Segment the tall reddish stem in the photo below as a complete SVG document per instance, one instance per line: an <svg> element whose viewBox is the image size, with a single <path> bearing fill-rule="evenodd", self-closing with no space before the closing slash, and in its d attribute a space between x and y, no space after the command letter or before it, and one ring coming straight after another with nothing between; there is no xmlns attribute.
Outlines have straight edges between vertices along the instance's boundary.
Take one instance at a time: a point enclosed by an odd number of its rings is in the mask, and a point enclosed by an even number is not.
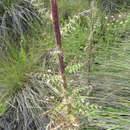
<svg viewBox="0 0 130 130"><path fill-rule="evenodd" d="M59 64L61 73L63 80L63 86L66 91L67 87L66 78L65 74L64 59L62 50L61 37L60 29L59 24L58 9L58 7L57 0L51 0L51 6L52 12L53 24L55 36L55 38L57 49L58 56L59 60Z"/></svg>

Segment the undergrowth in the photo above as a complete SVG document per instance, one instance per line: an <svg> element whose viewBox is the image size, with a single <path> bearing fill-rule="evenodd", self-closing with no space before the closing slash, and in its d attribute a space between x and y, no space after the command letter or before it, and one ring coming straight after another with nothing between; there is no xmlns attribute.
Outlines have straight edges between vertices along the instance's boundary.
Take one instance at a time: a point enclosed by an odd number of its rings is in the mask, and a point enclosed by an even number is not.
<svg viewBox="0 0 130 130"><path fill-rule="evenodd" d="M44 24L47 26L44 30L43 34L35 39L27 37L21 38L19 40L19 46L10 44L7 44L7 48L0 51L0 91L1 89L0 98L0 128L5 128L8 130L19 129L45 129L49 130L53 129L74 130L78 129L85 130L94 129L92 130L104 129L108 130L117 129L129 130L129 87L130 83L129 66L130 61L129 59L130 55L129 50L129 34L128 29L130 22L130 14L126 12L110 13L102 12L99 8L97 4L91 3L91 7L84 11L85 4L81 4L81 0L78 4L74 1L73 1L72 5L69 5L72 1L67 2L59 1L60 18L61 23L61 29L64 57L65 55L65 67L68 85L68 89L65 91L62 85L62 78L59 69L57 57L57 52L54 43L54 37L52 31L52 21L49 15L50 11L47 7L50 1L46 1L45 9L42 13L44 19L45 16L48 23ZM70 110L67 109L67 105L65 101L65 94L67 94L69 98L68 98L71 105ZM87 71L88 64L90 64L91 70ZM79 4L81 5L80 9L76 9ZM76 8L72 11L73 6ZM39 6L41 14L41 8ZM45 13L47 9L48 13Z"/></svg>

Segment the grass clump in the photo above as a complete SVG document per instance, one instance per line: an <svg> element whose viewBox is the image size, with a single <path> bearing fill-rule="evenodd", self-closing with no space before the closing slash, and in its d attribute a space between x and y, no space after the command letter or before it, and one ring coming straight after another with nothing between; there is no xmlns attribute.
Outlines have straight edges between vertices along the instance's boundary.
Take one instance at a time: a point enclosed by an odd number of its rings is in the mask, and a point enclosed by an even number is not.
<svg viewBox="0 0 130 130"><path fill-rule="evenodd" d="M0 33L1 37L0 39L1 43L0 46L5 48L8 40L10 41L10 40L14 42L15 41L20 41L21 36L25 36L23 37L27 36L25 35L32 36L33 31L37 32L35 28L36 27L40 26L41 28L41 21L40 14L39 14L37 9L32 5L31 1L23 0L18 1L5 0L7 1L2 0L1 2L0 0ZM18 46L18 43L17 44Z"/></svg>
<svg viewBox="0 0 130 130"><path fill-rule="evenodd" d="M12 46L8 46L8 47L5 53L5 51L1 51L0 66L0 89L2 93L0 97L0 102L6 105L6 109L7 110L2 112L2 116L0 118L0 128L7 129L37 129L41 127L44 128L49 120L49 118L43 118L39 118L40 112L41 114L46 107L46 103L44 101L45 97L44 97L47 91L45 93L44 85L42 86L36 81L28 76L31 72L40 71L42 70L36 69L38 65L40 69L39 59L41 61L44 56L44 53L46 49L46 45L40 45L37 41L37 44L35 44L27 45L26 41L21 39L20 46L17 50L16 48ZM34 53L37 52L38 48L39 52L40 53ZM42 51L42 56L41 54Z"/></svg>

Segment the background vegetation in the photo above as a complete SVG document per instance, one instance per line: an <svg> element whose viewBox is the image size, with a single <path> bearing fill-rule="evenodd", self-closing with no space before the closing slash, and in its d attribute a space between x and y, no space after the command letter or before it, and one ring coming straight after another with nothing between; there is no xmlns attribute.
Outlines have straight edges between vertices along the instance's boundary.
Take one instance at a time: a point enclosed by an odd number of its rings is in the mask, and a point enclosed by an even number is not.
<svg viewBox="0 0 130 130"><path fill-rule="evenodd" d="M130 35L129 29L130 21L130 4L129 0L69 0L58 0L60 28L61 32L66 74L68 88L64 93L64 89L62 85L62 80L59 69L57 53L55 45L55 40L52 23L50 0L37 0L29 1L25 0L17 1L4 0L0 2L0 129L5 130L41 130L45 129L49 130L58 129L69 130L103 130L128 130L130 126L130 104L129 100L130 96ZM69 111L65 100L65 94L68 95L70 104Z"/></svg>

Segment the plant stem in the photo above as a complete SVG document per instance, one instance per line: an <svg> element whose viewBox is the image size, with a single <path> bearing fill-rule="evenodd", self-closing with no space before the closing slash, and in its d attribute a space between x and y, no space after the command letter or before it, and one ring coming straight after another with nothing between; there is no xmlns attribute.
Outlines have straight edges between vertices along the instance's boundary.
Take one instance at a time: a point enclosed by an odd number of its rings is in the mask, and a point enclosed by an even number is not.
<svg viewBox="0 0 130 130"><path fill-rule="evenodd" d="M56 46L57 46L57 50L59 61L59 63L61 74L63 81L63 85L65 92L67 89L67 85L65 73L64 60L62 49L61 38L61 36L59 24L58 11L58 7L57 0L51 0L51 6L52 12L53 24L55 36Z"/></svg>

